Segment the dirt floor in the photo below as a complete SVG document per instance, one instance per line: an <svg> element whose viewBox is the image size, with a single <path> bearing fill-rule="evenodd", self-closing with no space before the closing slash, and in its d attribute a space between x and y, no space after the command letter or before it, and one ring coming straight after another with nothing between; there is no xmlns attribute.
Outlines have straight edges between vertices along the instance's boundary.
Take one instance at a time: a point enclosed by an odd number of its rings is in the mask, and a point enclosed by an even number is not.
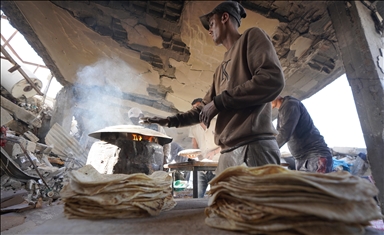
<svg viewBox="0 0 384 235"><path fill-rule="evenodd" d="M63 213L63 204L60 199L50 204L47 202L43 202L41 208L37 208L28 210L21 212L15 212L3 214L1 216L1 235L10 234L25 234L31 229L44 223L49 220L53 219L57 215ZM15 225L15 221L20 223L18 225L13 227L12 225ZM24 220L20 219L24 217Z"/></svg>
<svg viewBox="0 0 384 235"><path fill-rule="evenodd" d="M193 190L191 189L183 189L185 190L178 191L174 191L174 198L193 198Z"/></svg>
<svg viewBox="0 0 384 235"><path fill-rule="evenodd" d="M42 202L41 207L33 209L26 210L22 212L16 212L6 213L1 215L1 235L16 234L29 234L28 231L43 224L44 223L52 219L58 215L63 213L63 203L60 199L51 203L47 201ZM174 197L177 201L177 199L193 199L193 189L185 189L183 190L174 192Z"/></svg>
<svg viewBox="0 0 384 235"><path fill-rule="evenodd" d="M204 223L204 208L207 206L208 198L197 199L192 197L192 190L187 190L175 192L175 199L178 204L173 210L165 212L155 218L133 219L129 223L123 219L114 219L97 221L77 219L66 219L63 212L64 205L59 199L50 205L45 201L40 208L32 209L18 213L8 213L1 215L1 219L2 235L15 234L21 235L32 234L120 234L209 234L225 234L232 235L241 233L215 229L208 226ZM364 235L384 235L384 230L378 230L371 227L367 227ZM6 226L12 225L12 222L14 227L5 230ZM184 221L181 225L178 221Z"/></svg>

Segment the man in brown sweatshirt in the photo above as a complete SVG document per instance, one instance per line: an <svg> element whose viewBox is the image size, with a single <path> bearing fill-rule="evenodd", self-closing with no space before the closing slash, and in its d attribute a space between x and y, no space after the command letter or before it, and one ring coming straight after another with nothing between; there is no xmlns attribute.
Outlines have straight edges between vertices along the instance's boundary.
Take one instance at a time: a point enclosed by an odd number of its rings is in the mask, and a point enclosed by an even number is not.
<svg viewBox="0 0 384 235"><path fill-rule="evenodd" d="M280 152L275 137L277 133L272 123L271 102L279 95L285 84L283 72L275 50L269 36L261 29L256 27L248 29L241 35L238 30L242 18L246 18L246 12L238 2L228 1L220 4L209 13L200 17L203 27L207 29L215 44L225 46L227 51L224 55L223 62L217 68L214 74L211 88L203 99L202 104L184 113L180 113L166 118L145 118L146 121L170 127L181 127L193 125L202 122L208 127L213 117L217 116L217 121L215 129L215 143L222 148L216 173L218 174L228 167L240 165L245 162L248 166L261 166L267 164L280 164Z"/></svg>

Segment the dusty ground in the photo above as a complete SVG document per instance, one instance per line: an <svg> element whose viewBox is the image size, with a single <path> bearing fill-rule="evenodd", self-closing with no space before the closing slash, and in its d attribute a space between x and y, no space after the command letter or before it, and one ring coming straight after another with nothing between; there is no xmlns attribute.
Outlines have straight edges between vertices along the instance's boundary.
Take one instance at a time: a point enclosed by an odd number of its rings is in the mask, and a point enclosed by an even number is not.
<svg viewBox="0 0 384 235"><path fill-rule="evenodd" d="M2 235L11 234L24 234L31 229L44 223L48 220L52 219L59 214L63 214L63 206L62 202L58 200L59 201L53 202L50 206L47 201L43 203L41 208L38 208L16 213L16 212L9 213L3 214L1 220L2 226L8 220L4 219L5 216L9 216L24 217L24 223L17 226L1 232Z"/></svg>
<svg viewBox="0 0 384 235"><path fill-rule="evenodd" d="M94 232L100 234L107 234L114 229L117 232L125 231L128 233L141 231L141 234L158 234L159 232L170 231L179 234L196 234L197 230L201 234L242 234L240 233L214 229L204 224L204 209L208 202L208 198L200 199L192 199L192 190L186 190L184 191L176 192L176 196L181 197L175 199L178 203L177 207L170 211L164 213L156 218L138 219L132 224L125 221L127 220L104 220L100 221L76 220L69 220L64 217L63 209L64 205L60 200L54 202L49 206L47 202L43 203L42 207L37 209L33 209L19 213L9 213L2 215L2 225L4 216L24 216L26 220L22 224L7 230L1 232L2 235L15 234L23 235L30 234L93 234ZM367 226L365 235L383 235L384 231L380 231ZM176 218L184 220L186 224L179 227ZM148 225L148 223L157 226L157 230Z"/></svg>
<svg viewBox="0 0 384 235"><path fill-rule="evenodd" d="M3 214L1 220L2 228L7 227L11 227L12 228L3 231L1 231L1 235L16 234L29 234L28 231L32 230L32 229L41 225L47 221L53 219L59 215L63 215L63 204L60 199L50 204L46 201L43 202L41 208L32 209L21 212L15 212ZM174 191L174 199L193 199L193 189L186 189L181 191ZM16 226L12 227L12 224L21 224ZM9 220L3 217L11 217Z"/></svg>
<svg viewBox="0 0 384 235"><path fill-rule="evenodd" d="M193 198L193 190L191 189L184 189L186 190L178 191L174 191L174 198Z"/></svg>

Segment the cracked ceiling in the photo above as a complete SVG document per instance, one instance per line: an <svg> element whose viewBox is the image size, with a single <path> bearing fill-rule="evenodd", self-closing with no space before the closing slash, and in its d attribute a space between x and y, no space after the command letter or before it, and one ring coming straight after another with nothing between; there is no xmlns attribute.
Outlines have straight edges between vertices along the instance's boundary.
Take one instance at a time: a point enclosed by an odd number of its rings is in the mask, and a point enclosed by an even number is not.
<svg viewBox="0 0 384 235"><path fill-rule="evenodd" d="M165 116L190 109L193 98L203 97L209 87L214 70L218 66L225 51L223 46L214 46L207 32L200 23L198 17L216 6L219 2L184 1L2 1L1 7L13 26L21 32L51 70L61 85L74 87L78 107L89 110L96 105L86 106L83 97L115 97L115 103L122 102L120 112L122 117L130 107L139 106L147 114ZM240 33L252 26L261 27L270 35L284 70L286 85L282 95L290 94L300 99L308 98L344 73L337 42L325 1L240 1L247 11L247 17L243 20Z"/></svg>

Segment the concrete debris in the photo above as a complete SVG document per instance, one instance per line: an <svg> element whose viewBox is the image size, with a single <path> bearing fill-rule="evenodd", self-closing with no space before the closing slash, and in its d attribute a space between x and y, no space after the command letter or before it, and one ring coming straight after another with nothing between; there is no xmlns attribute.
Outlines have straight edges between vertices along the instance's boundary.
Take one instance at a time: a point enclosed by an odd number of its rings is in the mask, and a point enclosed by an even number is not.
<svg viewBox="0 0 384 235"><path fill-rule="evenodd" d="M6 213L16 211L18 212L29 209L38 208L44 200L49 203L60 198L54 195L58 195L63 186L64 179L64 174L68 168L65 165L61 167L47 166L42 161L40 162L37 157L32 161L37 161L34 166L29 162L28 166L25 170L20 164L19 166L16 160L20 159L20 156L16 157L15 162L8 154L7 162L3 159L7 156L3 148L2 149L1 173L3 174L1 177L1 188L2 196L1 212ZM39 170L40 175L36 174L36 170ZM15 193L19 191L26 193ZM29 161L28 158L23 164ZM32 169L35 165L37 169ZM36 157L40 155L35 153ZM3 199L9 199L4 202Z"/></svg>
<svg viewBox="0 0 384 235"><path fill-rule="evenodd" d="M39 141L39 138L30 131L28 131L24 133L23 136L27 138L29 140L36 143Z"/></svg>
<svg viewBox="0 0 384 235"><path fill-rule="evenodd" d="M7 183L10 178L8 175L7 175L3 175L1 176L0 185L5 185L6 181Z"/></svg>
<svg viewBox="0 0 384 235"><path fill-rule="evenodd" d="M27 197L28 193L25 189L17 189L19 190L15 190L1 191L1 213L3 213L22 210L30 207L31 206L25 198ZM21 187L21 182L14 180L11 182L19 182Z"/></svg>
<svg viewBox="0 0 384 235"><path fill-rule="evenodd" d="M44 203L50 204L60 198L60 192L63 187L65 181L65 173L74 169L79 168L84 165L86 157L85 151L72 136L65 134L63 129L54 124L52 132L46 125L42 126L43 121L52 119L48 116L52 115L52 108L46 105L42 104L41 100L32 98L30 99L23 98L17 99L2 92L1 101L2 116L1 129L1 213L19 212L36 208L41 208ZM2 219L2 231L12 225L3 227L3 216Z"/></svg>
<svg viewBox="0 0 384 235"><path fill-rule="evenodd" d="M13 116L28 124L38 128L42 127L41 126L41 120L36 117L36 115L22 107L18 106L18 105L13 103L9 100L2 96L1 97L1 106L12 114L13 114Z"/></svg>
<svg viewBox="0 0 384 235"><path fill-rule="evenodd" d="M22 183L19 181L13 179L9 180L11 181L10 185L13 189L17 190L21 189Z"/></svg>
<svg viewBox="0 0 384 235"><path fill-rule="evenodd" d="M15 205L19 204L24 202L25 200L21 195L17 195L1 203L1 208L5 208Z"/></svg>
<svg viewBox="0 0 384 235"><path fill-rule="evenodd" d="M1 148L1 173L7 175L13 179L20 180L18 181L24 182L30 179L34 179L38 180L40 178L28 174L21 169L17 162L13 160L3 148Z"/></svg>
<svg viewBox="0 0 384 235"><path fill-rule="evenodd" d="M36 148L36 143L32 142L22 138L18 138L16 137L21 143L22 146L25 146L26 150L30 152L34 152ZM12 146L12 151L11 156L13 157L17 156L22 155L24 154L22 149L20 145L19 144L15 144L13 145ZM7 134L7 136L11 136L13 135ZM14 135L13 137L15 137Z"/></svg>
<svg viewBox="0 0 384 235"><path fill-rule="evenodd" d="M1 107L1 126L8 124L9 122L13 120L12 116L10 115L8 111L7 111Z"/></svg>
<svg viewBox="0 0 384 235"><path fill-rule="evenodd" d="M70 166L69 162L63 162L59 157L54 157L51 153L45 154L43 152L30 149L28 153L30 156L29 160L23 153L14 154L8 154L5 149L14 150L16 145L30 142L26 140L20 140L24 137L12 137L21 141L19 143L7 142L5 147L1 149L2 154L1 169L1 188L2 192L13 192L16 190L24 190L28 193L23 198L22 203L20 200L20 196L14 196L9 200L21 202L17 205L11 205L1 209L2 212L8 212L36 208L38 207L42 200L51 202L58 199L58 196L63 186L64 178L64 174ZM61 163L54 166L49 162L48 158L57 160L51 162ZM47 161L49 165L45 163Z"/></svg>
<svg viewBox="0 0 384 235"><path fill-rule="evenodd" d="M25 216L17 215L9 215L5 214L7 215L1 215L1 232L2 232L9 229L19 225L23 224L25 220Z"/></svg>
<svg viewBox="0 0 384 235"><path fill-rule="evenodd" d="M367 156L367 152L365 148L338 147L333 147L331 150L333 157L333 171L338 172L343 171L347 171L353 175L361 177L367 177L371 175L370 165ZM293 157L292 157L290 153L283 153L282 156L282 161L288 164L288 169L295 170L295 161Z"/></svg>
<svg viewBox="0 0 384 235"><path fill-rule="evenodd" d="M25 196L29 193L24 189L20 189L22 190L14 191L3 191L2 189L1 194L1 203L2 203L12 198L12 197L19 196Z"/></svg>
<svg viewBox="0 0 384 235"><path fill-rule="evenodd" d="M332 150L333 158L333 171L347 171L356 176L365 177L371 175L370 167L369 162L367 156L366 150L362 148L358 149L359 148L334 148L330 150Z"/></svg>
<svg viewBox="0 0 384 235"><path fill-rule="evenodd" d="M59 159L54 157L50 157L47 155L43 153L41 157L42 162L47 166L52 167L52 165L49 159L49 158L53 159L57 159L61 161L59 162L62 162L61 159ZM63 164L60 165L64 165L64 161Z"/></svg>
<svg viewBox="0 0 384 235"><path fill-rule="evenodd" d="M35 203L31 202L23 201L22 203L15 205L4 208L1 208L1 213L18 212L20 212L35 208Z"/></svg>
<svg viewBox="0 0 384 235"><path fill-rule="evenodd" d="M337 155L345 155L356 156L360 153L364 153L365 154L367 153L365 148L346 147L345 147L334 147L331 149L334 156Z"/></svg>

